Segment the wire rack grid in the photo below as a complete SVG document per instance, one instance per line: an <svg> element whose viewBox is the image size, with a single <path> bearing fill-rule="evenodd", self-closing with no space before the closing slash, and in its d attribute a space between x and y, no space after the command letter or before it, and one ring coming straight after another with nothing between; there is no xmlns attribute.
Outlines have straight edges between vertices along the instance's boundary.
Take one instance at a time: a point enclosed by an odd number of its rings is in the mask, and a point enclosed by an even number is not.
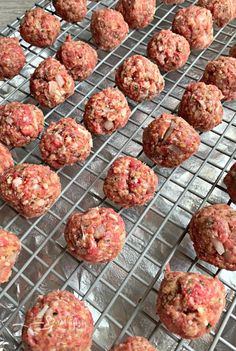
<svg viewBox="0 0 236 351"><path fill-rule="evenodd" d="M199 80L208 61L228 52L234 41L236 25L235 21L222 29L214 31L214 41L210 47L200 52L192 52L187 64L180 70L165 74L166 89L152 101L139 104L129 101L132 110L132 114L127 126L108 137L95 137L93 151L87 161L72 167L66 167L58 171L63 187L61 197L46 215L34 220L26 220L4 203L0 203L1 226L16 233L22 241L22 251L9 282L0 286L0 350L22 350L21 333L25 312L39 294L44 294L54 289L67 289L86 302L92 312L95 324L93 351L109 350L112 344L127 335L141 335L147 337L162 351L214 351L236 350L236 274L215 268L197 259L187 234L186 228L192 215L201 206L216 203L229 203L233 208L222 181L226 171L235 160L236 148L236 102L224 103L224 118L222 124L210 132L201 135L201 145L197 154L176 169L169 170L156 167L143 155L141 140L143 128L163 111L175 112L187 83ZM189 342L169 333L161 324L155 312L155 302L164 267L168 262L173 270L185 270L218 276L225 285L227 292L227 304L218 326L208 335L196 341ZM113 206L124 218L128 234L125 247L117 259L108 264L94 265L76 261L66 250L63 232L67 218L75 210L84 211L91 207L100 206ZM144 30L131 31L120 47L108 53L98 49L99 61L93 74L85 81L77 85L75 94L63 104L51 110L44 109L46 125L65 116L73 116L78 121L82 120L84 105L90 95L106 87L114 85L114 74L116 69L127 56L134 54L146 54L146 45L155 31L170 27L177 9L195 3L190 0L181 5L168 7L159 2L154 21ZM119 209L106 199L102 191L103 180L110 165L118 155L130 155L136 157L150 165L159 176L159 185L154 199L146 206L133 209ZM62 33L52 48L38 49L20 40L27 56L27 64L18 77L0 84L0 104L15 101L38 104L29 94L29 77L41 61L48 56L53 56L67 35L92 43L89 27L92 10L103 7L114 7L116 0L106 0L97 2L88 2L88 14L81 24L71 25L62 21ZM39 139L25 147L12 150L15 162L41 163L38 147ZM2 31L2 35L19 37L19 18ZM53 14L54 10L49 0L43 0L35 5Z"/></svg>

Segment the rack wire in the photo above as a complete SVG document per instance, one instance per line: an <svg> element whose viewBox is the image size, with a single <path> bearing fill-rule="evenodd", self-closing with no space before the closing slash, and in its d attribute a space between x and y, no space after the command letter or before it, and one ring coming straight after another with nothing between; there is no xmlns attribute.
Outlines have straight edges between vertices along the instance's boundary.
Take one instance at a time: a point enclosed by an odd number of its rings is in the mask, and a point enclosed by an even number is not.
<svg viewBox="0 0 236 351"><path fill-rule="evenodd" d="M67 289L86 302L92 312L95 324L93 351L109 350L112 344L119 341L126 335L141 335L147 337L161 351L216 351L236 350L236 273L216 268L197 259L187 233L186 227L193 213L199 208L208 204L225 203L231 204L222 181L226 171L235 160L236 150L236 102L224 103L224 118L222 124L211 131L201 135L201 145L197 154L176 169L169 170L156 167L143 155L141 140L143 128L155 117L164 111L175 112L185 88L189 82L199 80L208 61L228 52L236 37L236 20L227 26L214 32L214 43L205 50L192 53L186 65L177 71L165 74L166 89L152 101L139 104L129 101L133 112L127 126L108 137L94 137L94 149L89 159L72 167L66 167L58 171L63 187L61 197L45 216L32 220L26 220L4 203L0 202L0 225L16 233L22 242L22 251L9 282L0 286L0 351L21 350L21 333L25 312L39 294L44 294L54 289ZM218 326L208 335L196 341L182 340L169 332L162 326L155 312L156 296L166 263L174 270L185 270L218 276L227 289L227 304ZM128 234L125 247L117 259L108 264L93 265L75 260L66 250L63 232L67 218L75 210L85 211L92 206L113 206L124 218ZM168 7L159 2L154 21L144 30L131 31L120 47L108 53L98 49L99 61L93 74L85 81L76 86L75 94L63 104L51 110L44 109L46 125L65 116L73 116L78 121L82 120L84 106L89 96L106 87L114 85L114 72L125 58L133 54L146 54L146 45L155 31L169 27L178 8L188 6L196 1L188 0L183 5ZM159 185L155 197L147 206L131 209L120 209L106 199L102 191L103 180L110 165L120 155L130 155L136 157L150 165L159 176ZM84 22L74 25L61 21L62 31L56 43L50 48L38 49L20 40L27 56L27 63L20 75L0 85L0 104L16 101L38 104L29 94L29 77L42 60L55 54L67 35L92 43L89 27L92 10L103 7L114 7L116 0L106 0L97 2L88 2L88 12ZM38 153L38 139L26 147L12 150L15 162L43 163ZM2 35L19 37L19 18L2 31ZM35 5L53 14L53 5L47 0L43 0Z"/></svg>

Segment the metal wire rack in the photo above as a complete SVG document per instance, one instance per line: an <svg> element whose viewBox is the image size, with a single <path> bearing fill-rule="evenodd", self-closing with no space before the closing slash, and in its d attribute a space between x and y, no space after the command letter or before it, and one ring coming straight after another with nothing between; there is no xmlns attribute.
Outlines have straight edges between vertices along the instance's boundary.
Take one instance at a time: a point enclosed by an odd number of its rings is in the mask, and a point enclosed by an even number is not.
<svg viewBox="0 0 236 351"><path fill-rule="evenodd" d="M132 115L126 127L108 137L95 137L93 152L86 162L58 170L63 186L61 197L46 215L34 220L26 220L4 203L0 202L0 225L18 234L22 242L22 251L9 282L0 286L0 350L8 351L21 349L21 331L26 310L39 294L44 294L54 289L67 289L86 301L93 314L95 325L93 351L108 350L114 342L121 340L126 335L141 335L147 337L162 351L214 351L236 350L236 274L215 268L197 259L185 229L192 215L199 207L214 203L231 203L222 182L226 170L233 163L236 153L236 102L224 103L224 122L212 131L202 134L200 148L197 154L175 170L162 169L154 166L142 153L141 137L143 128L156 116L165 111L174 112L188 83L199 80L208 61L222 54L227 54L236 36L236 20L222 29L215 30L214 43L205 50L192 53L186 65L180 70L165 74L166 87L163 93L151 101L140 104L129 101L132 111ZM109 264L93 265L77 261L66 251L63 230L68 217L76 208L82 211L95 206L114 206L104 196L102 189L103 180L109 167L116 157L121 154L135 156L152 166L159 178L159 185L155 198L146 206L127 210L116 208L125 220L128 234L126 244L122 252L116 260ZM168 262L174 270L188 270L218 276L225 285L227 292L227 304L218 326L208 335L196 341L182 340L168 332L160 323L155 313L156 296L164 268ZM114 85L114 71L125 58L132 54L145 54L147 43L155 31L164 28L169 28L177 8L188 6L195 2L190 0L181 5L168 7L158 2L155 20L144 30L130 31L129 36L120 47L108 53L98 49L99 61L95 71L87 80L77 85L75 94L63 104L51 110L45 109L46 125L65 116L72 116L81 122L85 101L94 93L108 86ZM27 64L19 76L0 85L0 103L6 103L14 100L37 104L29 93L29 77L43 59L54 54L67 35L91 42L89 27L92 11L101 7L113 7L117 1L111 0L88 2L88 14L82 23L72 25L62 21L62 32L54 46L46 49L38 49L20 40L27 56ZM15 162L41 163L37 140L26 147L12 150ZM19 37L18 31L20 19L18 19L2 31L2 35ZM43 0L35 5L53 13L54 10L49 0Z"/></svg>

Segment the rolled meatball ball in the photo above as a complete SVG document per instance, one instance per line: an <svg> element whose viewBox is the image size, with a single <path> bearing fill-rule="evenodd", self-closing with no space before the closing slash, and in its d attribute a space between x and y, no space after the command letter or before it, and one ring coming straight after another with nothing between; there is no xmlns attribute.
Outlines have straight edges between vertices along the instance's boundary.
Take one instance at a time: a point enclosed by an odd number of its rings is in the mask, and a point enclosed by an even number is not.
<svg viewBox="0 0 236 351"><path fill-rule="evenodd" d="M19 39L15 38L0 37L0 80L9 79L13 78L14 77L19 74L23 67L24 67L26 60L23 49L22 48L19 43Z"/></svg>
<svg viewBox="0 0 236 351"><path fill-rule="evenodd" d="M229 270L236 270L236 212L229 206L225 204L216 204L201 209L194 214L190 222L189 229L189 234L193 243L197 256L200 259L221 268Z"/></svg>
<svg viewBox="0 0 236 351"><path fill-rule="evenodd" d="M207 85L201 81L196 83L192 83L188 85L183 96L179 106L178 114L182 117L191 125L195 128L203 132L208 131L220 124L222 122L223 114L223 107L221 101L223 98L221 91L214 85Z"/></svg>
<svg viewBox="0 0 236 351"><path fill-rule="evenodd" d="M0 230L0 284L4 283L8 281L12 273L12 269L14 265L21 250L21 245L20 241L16 235L8 231L1 229Z"/></svg>
<svg viewBox="0 0 236 351"><path fill-rule="evenodd" d="M199 135L183 118L165 113L153 121L144 129L143 138L143 149L148 158L149 158L160 167L165 167L172 168L178 166L194 154L198 149L200 143L200 139Z"/></svg>
<svg viewBox="0 0 236 351"><path fill-rule="evenodd" d="M187 61L190 54L190 47L188 41L181 35L176 34L169 30L162 30L155 34L149 42L147 49L147 54L159 67L161 69L166 72L176 70L182 67Z"/></svg>
<svg viewBox="0 0 236 351"><path fill-rule="evenodd" d="M236 203L236 163L234 163L227 174L224 179L224 182L227 188L227 191L230 197L232 202L235 203Z"/></svg>
<svg viewBox="0 0 236 351"><path fill-rule="evenodd" d="M164 87L164 80L157 66L148 59L140 55L134 55L125 60L121 66L118 69L116 73L115 80L116 84L124 94L134 101L141 102L146 100L150 100L163 91Z"/></svg>
<svg viewBox="0 0 236 351"><path fill-rule="evenodd" d="M90 28L94 42L102 49L108 51L113 49L120 45L121 43L126 37L128 33L129 29L128 25L125 21L121 13L115 10L111 9L101 9L94 11L92 15Z"/></svg>
<svg viewBox="0 0 236 351"><path fill-rule="evenodd" d="M211 11L212 15L214 21L218 27L222 27L229 23L234 17L234 15L236 3L233 2L236 0L198 0L198 5L207 9Z"/></svg>
<svg viewBox="0 0 236 351"><path fill-rule="evenodd" d="M89 155L91 151L92 143L92 138L90 133L81 125L77 123L74 119L70 118L61 118L58 122L54 122L50 124L42 138L39 146L43 160L51 166L55 168L60 168L68 165L72 165L80 161L84 161Z"/></svg>
<svg viewBox="0 0 236 351"><path fill-rule="evenodd" d="M116 7L116 10L120 12L123 16L125 20L128 24L130 28L134 29L139 28L144 28L149 25L152 21L153 20L156 8L156 0L119 0L119 1Z"/></svg>
<svg viewBox="0 0 236 351"><path fill-rule="evenodd" d="M157 313L161 321L168 330L186 339L196 339L210 332L212 327L214 327L218 322L225 305L225 292L224 285L220 282L218 278L214 278L195 273L183 272L167 272L161 284L158 295L157 304Z"/></svg>
<svg viewBox="0 0 236 351"><path fill-rule="evenodd" d="M57 351L67 350L76 351L89 351L92 343L93 321L91 313L84 303L68 291L53 291L45 295L40 295L32 308L27 311L22 334L22 340L27 350L36 351L54 350Z"/></svg>
<svg viewBox="0 0 236 351"><path fill-rule="evenodd" d="M116 130L125 126L130 116L131 112L129 106L125 97L122 92L115 88L109 87L93 95L88 101L85 107L84 120L85 125L89 131L95 134L101 135L110 134Z"/></svg>
<svg viewBox="0 0 236 351"><path fill-rule="evenodd" d="M164 4L169 5L180 4L184 2L186 0L162 0Z"/></svg>
<svg viewBox="0 0 236 351"><path fill-rule="evenodd" d="M217 86L221 91L224 96L224 100L229 101L236 99L236 58L230 57L224 57L222 56L217 59L213 61L208 62L201 80L207 84L213 84Z"/></svg>
<svg viewBox="0 0 236 351"><path fill-rule="evenodd" d="M42 48L47 47L53 44L56 40L60 32L60 21L54 16L40 8L36 8L31 10L27 11L21 23L20 28L20 33L23 39L30 44Z"/></svg>
<svg viewBox="0 0 236 351"><path fill-rule="evenodd" d="M72 41L70 34L61 46L57 52L56 57L65 67L74 80L82 81L88 78L92 73L96 66L97 62L97 52L88 44L82 41Z"/></svg>
<svg viewBox="0 0 236 351"><path fill-rule="evenodd" d="M73 95L75 86L73 78L69 75L65 68L60 62L55 59L50 57L41 62L32 75L30 81L30 89L31 93L34 97L41 105L45 107L52 108L64 102L69 96Z"/></svg>
<svg viewBox="0 0 236 351"><path fill-rule="evenodd" d="M234 58L236 58L236 44L230 49L229 53L229 57L230 56Z"/></svg>
<svg viewBox="0 0 236 351"><path fill-rule="evenodd" d="M103 190L105 195L116 204L125 208L133 207L134 206L143 205L148 202L153 198L158 183L158 179L156 175L152 169L137 159L129 156L121 157L114 161L105 179L104 184Z"/></svg>
<svg viewBox="0 0 236 351"><path fill-rule="evenodd" d="M28 164L20 164L7 170L0 178L0 197L23 216L27 218L39 217L45 213L54 203L59 196L61 191L61 186L59 177L55 172L51 171L49 167L41 165L32 164Z"/></svg>
<svg viewBox="0 0 236 351"><path fill-rule="evenodd" d="M178 10L174 18L172 26L173 32L181 35L185 37L189 43L192 49L203 49L209 47L213 40L213 24L211 12L207 9L194 5Z"/></svg>
<svg viewBox="0 0 236 351"><path fill-rule="evenodd" d="M14 166L14 162L11 154L9 150L1 143L0 144L0 175L4 173L7 169L13 166Z"/></svg>
<svg viewBox="0 0 236 351"><path fill-rule="evenodd" d="M111 351L159 351L153 346L152 346L146 338L138 336L134 336L132 337L128 337L125 341L125 342L119 344L111 349Z"/></svg>
<svg viewBox="0 0 236 351"><path fill-rule="evenodd" d="M29 104L25 104L17 102L12 102L5 105L0 106L0 140L5 144L14 147L21 147L31 142L37 138L43 129L44 125L44 116L41 110L37 107L33 105Z"/></svg>
<svg viewBox="0 0 236 351"><path fill-rule="evenodd" d="M78 259L94 263L108 262L114 259L120 252L124 246L126 234L124 222L120 215L110 208L92 208L84 213L77 212L72 215L67 222L64 235L67 243L69 252Z"/></svg>
<svg viewBox="0 0 236 351"><path fill-rule="evenodd" d="M56 13L59 16L66 21L72 23L79 22L83 20L87 13L87 7L86 0L53 0L53 6L55 7Z"/></svg>

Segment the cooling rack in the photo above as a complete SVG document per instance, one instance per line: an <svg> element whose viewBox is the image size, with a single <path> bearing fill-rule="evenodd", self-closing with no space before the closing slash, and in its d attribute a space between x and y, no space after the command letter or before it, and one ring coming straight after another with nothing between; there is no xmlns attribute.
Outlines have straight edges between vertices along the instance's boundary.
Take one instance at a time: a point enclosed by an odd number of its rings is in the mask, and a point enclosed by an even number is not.
<svg viewBox="0 0 236 351"><path fill-rule="evenodd" d="M26 220L4 203L0 201L0 225L16 233L22 242L22 252L15 266L10 281L0 287L0 351L22 350L21 333L25 312L40 293L44 294L54 289L67 289L86 302L92 312L95 324L93 351L109 350L110 346L127 335L141 335L146 337L161 351L216 351L236 350L236 273L220 270L197 259L187 233L186 227L193 213L199 208L208 204L223 203L231 204L222 181L226 171L235 160L236 150L236 102L224 103L224 118L222 124L213 130L201 135L201 143L198 153L176 169L170 170L156 167L143 155L141 140L143 128L164 111L175 112L187 83L199 80L208 61L228 52L236 37L236 20L223 28L214 32L214 41L210 47L200 52L192 52L186 65L177 71L165 74L166 89L152 101L139 104L129 101L132 110L132 114L127 126L108 137L94 137L93 151L87 161L58 171L63 187L61 196L48 213L38 219ZM208 335L196 341L183 340L168 332L161 324L155 312L156 297L166 263L174 270L194 271L218 277L225 285L227 293L227 304L218 326ZM76 261L66 250L63 232L67 218L75 210L85 211L92 206L113 206L124 218L128 234L125 247L117 259L108 264L94 265ZM146 54L147 43L155 31L169 27L178 8L188 6L195 1L186 1L183 5L168 7L159 2L154 20L146 29L131 31L120 47L108 53L98 49L99 61L93 74L85 81L78 84L74 95L63 104L51 110L43 108L46 118L46 125L65 116L73 116L78 121L82 120L84 106L89 96L106 87L114 85L114 74L116 69L127 56L134 54ZM159 177L159 185L154 199L146 206L130 209L120 209L106 199L102 191L103 180L110 165L118 155L130 155L138 158L152 167ZM20 40L27 56L27 63L20 75L0 85L0 104L15 101L38 104L29 94L29 77L42 60L54 54L67 35L92 43L89 27L92 10L103 7L114 7L116 0L106 0L97 2L88 2L88 14L82 23L72 25L62 21L62 33L52 48L38 49ZM38 147L39 139L25 147L12 150L15 162L41 163ZM20 18L2 31L1 35L19 37ZM43 0L35 5L53 14L54 10L49 0Z"/></svg>

